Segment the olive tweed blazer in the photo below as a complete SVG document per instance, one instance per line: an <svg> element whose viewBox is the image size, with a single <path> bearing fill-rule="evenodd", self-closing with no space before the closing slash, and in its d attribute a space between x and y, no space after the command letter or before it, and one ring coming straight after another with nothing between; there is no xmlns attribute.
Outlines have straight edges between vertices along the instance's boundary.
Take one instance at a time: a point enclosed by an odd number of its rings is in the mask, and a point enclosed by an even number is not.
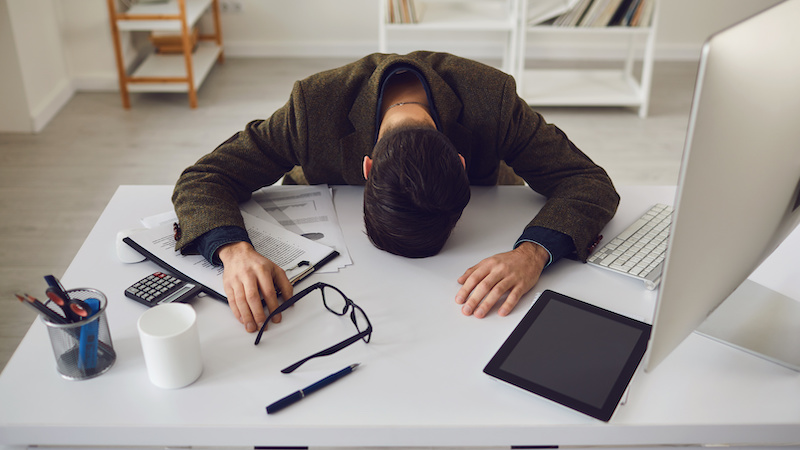
<svg viewBox="0 0 800 450"><path fill-rule="evenodd" d="M590 245L615 212L619 198L606 172L587 157L556 126L549 124L517 96L513 77L483 64L444 53L416 52L406 55L372 54L345 66L317 74L295 83L288 102L267 119L254 121L182 173L174 189L173 200L182 232L176 248L183 250L196 238L214 228L228 225L243 226L237 203L248 199L253 191L276 182L295 166L301 166L309 183L363 185L362 158L371 154L376 136L376 119L381 83L385 74L394 64L403 63L416 67L428 83L432 100L439 115L439 126L465 159L469 181L475 185L494 185L497 181L499 163L504 160L534 190L547 198L546 204L528 225L549 228L573 237L579 259L585 260Z"/></svg>

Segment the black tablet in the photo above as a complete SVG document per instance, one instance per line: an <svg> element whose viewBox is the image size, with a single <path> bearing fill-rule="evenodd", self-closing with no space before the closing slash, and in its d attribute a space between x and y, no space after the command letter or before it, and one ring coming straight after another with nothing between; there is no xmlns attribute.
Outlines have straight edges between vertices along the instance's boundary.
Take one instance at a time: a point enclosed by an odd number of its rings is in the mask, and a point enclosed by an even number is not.
<svg viewBox="0 0 800 450"><path fill-rule="evenodd" d="M485 373L516 386L601 420L609 421L646 350L651 326L575 299L547 290L542 293L525 316L484 369Z"/></svg>

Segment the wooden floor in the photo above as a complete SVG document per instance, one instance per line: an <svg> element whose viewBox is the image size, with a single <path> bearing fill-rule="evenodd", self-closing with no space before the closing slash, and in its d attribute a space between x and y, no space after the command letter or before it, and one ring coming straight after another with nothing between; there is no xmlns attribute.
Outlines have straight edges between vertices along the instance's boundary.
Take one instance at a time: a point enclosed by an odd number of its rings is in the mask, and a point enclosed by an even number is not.
<svg viewBox="0 0 800 450"><path fill-rule="evenodd" d="M0 368L4 367L35 316L20 304L13 294L27 292L43 298L45 274L63 274L115 190L120 184L173 184L182 170L240 129L250 120L266 117L286 102L294 80L350 61L338 59L230 59L214 69L199 92L199 108L190 110L185 94L133 94L131 110L123 110L118 93L77 93L40 134L0 134L0 301L3 313L0 317ZM663 185L676 183L697 65L689 63L659 63L655 66L650 116L642 120L632 108L539 108L549 122L556 123L583 151L608 170L616 185L637 184Z"/></svg>

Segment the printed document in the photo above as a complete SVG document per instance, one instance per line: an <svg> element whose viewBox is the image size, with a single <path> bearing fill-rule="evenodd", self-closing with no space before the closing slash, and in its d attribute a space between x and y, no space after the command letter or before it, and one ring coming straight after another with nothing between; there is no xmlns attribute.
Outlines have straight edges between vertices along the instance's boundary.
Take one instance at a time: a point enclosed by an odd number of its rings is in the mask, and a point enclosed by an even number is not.
<svg viewBox="0 0 800 450"><path fill-rule="evenodd" d="M331 189L326 184L316 186L272 186L261 189L253 193L251 200L241 206L243 210L263 218L275 221L288 230L306 238L310 239L328 246L339 252L340 256L330 264L320 269L321 272L334 272L352 263L336 213L332 198Z"/></svg>

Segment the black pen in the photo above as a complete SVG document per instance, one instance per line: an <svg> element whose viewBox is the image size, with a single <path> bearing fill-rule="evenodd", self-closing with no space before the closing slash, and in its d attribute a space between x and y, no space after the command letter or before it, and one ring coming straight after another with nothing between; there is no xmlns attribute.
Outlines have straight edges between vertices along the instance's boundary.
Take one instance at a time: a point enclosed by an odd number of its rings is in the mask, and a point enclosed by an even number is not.
<svg viewBox="0 0 800 450"><path fill-rule="evenodd" d="M314 272L332 260L340 255L338 251L332 251L331 253L314 265L309 267L300 273L291 278L290 282L293 286L297 284L309 276ZM300 261L302 262L295 267L300 267L303 262L308 263L307 261Z"/></svg>
<svg viewBox="0 0 800 450"><path fill-rule="evenodd" d="M293 393L273 403L266 407L267 414L272 414L298 401L316 391L338 380L351 373L360 365L357 363L349 366L316 382L309 386Z"/></svg>

